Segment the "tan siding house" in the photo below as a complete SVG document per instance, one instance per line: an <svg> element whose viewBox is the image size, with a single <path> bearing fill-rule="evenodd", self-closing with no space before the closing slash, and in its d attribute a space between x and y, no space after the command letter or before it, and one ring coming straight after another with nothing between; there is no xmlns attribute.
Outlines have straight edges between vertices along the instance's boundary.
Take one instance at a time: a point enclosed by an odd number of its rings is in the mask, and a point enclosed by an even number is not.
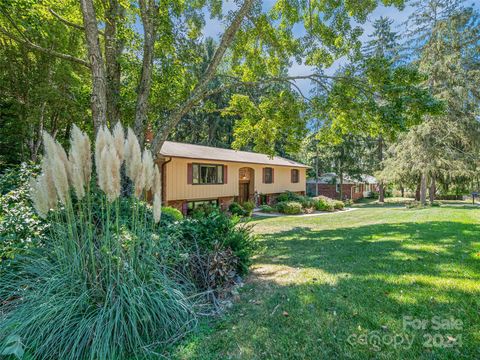
<svg viewBox="0 0 480 360"><path fill-rule="evenodd" d="M269 202L277 195L286 191L290 191L304 194L306 185L306 165L280 157L272 157L262 154L166 141L163 146L159 163L162 167L163 175L163 200L166 205L173 206L185 213L200 204L207 202L217 204L223 208L227 208L232 201L243 202L262 198Z"/></svg>

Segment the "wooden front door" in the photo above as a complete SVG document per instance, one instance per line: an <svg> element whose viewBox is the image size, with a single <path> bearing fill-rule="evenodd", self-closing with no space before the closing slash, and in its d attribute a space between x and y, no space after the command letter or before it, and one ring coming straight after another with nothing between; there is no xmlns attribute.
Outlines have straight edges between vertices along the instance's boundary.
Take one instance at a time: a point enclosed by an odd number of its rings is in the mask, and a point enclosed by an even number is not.
<svg viewBox="0 0 480 360"><path fill-rule="evenodd" d="M249 195L250 197L249 190L249 182L240 182L239 185L239 203L241 203L241 204L249 200Z"/></svg>

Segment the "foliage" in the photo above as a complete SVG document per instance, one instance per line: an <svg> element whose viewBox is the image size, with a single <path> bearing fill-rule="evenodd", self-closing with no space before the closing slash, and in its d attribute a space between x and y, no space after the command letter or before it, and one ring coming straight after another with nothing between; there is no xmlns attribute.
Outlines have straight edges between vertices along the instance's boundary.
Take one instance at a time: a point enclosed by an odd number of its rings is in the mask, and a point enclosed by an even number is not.
<svg viewBox="0 0 480 360"><path fill-rule="evenodd" d="M303 213L303 208L301 203L294 201L284 201L282 202L278 202L275 206L278 212L283 213L289 215L294 215Z"/></svg>
<svg viewBox="0 0 480 360"><path fill-rule="evenodd" d="M295 193L290 191L285 191L276 197L276 201L279 202L296 201L300 201L301 197L301 195Z"/></svg>
<svg viewBox="0 0 480 360"><path fill-rule="evenodd" d="M332 203L335 210L343 210L345 206L345 203L343 201L337 200L333 200Z"/></svg>
<svg viewBox="0 0 480 360"><path fill-rule="evenodd" d="M438 8L439 18L428 17L424 4L416 3L418 9L412 15L411 19L421 31L417 35L414 47L417 52L419 69L430 76L424 81L436 98L443 101L445 108L441 115L434 118L428 116L423 123L413 128L389 149L389 157L385 161L385 169L378 176L388 181L398 183L416 184L422 176L427 177L431 184L435 182L440 183L444 189L463 183L465 178L473 179L477 172L476 160L479 148L478 137L480 129L477 119L479 112L479 96L477 91L480 80L478 73L480 59L477 50L480 40L478 13L470 8L463 9L456 4L452 7L443 1L431 1Z"/></svg>
<svg viewBox="0 0 480 360"><path fill-rule="evenodd" d="M315 209L318 211L328 211L330 212L335 210L334 205L332 202L332 199L329 198L324 196L320 196L312 198L315 200Z"/></svg>
<svg viewBox="0 0 480 360"><path fill-rule="evenodd" d="M130 356L147 355L158 342L169 342L182 336L194 326L196 317L194 304L190 296L196 293L190 282L168 266L169 259L176 250L159 236L159 226L156 214L158 203L155 199L153 209L145 203L147 189L158 195L158 176L154 173L153 161L146 151L141 158L134 134L129 130L127 152L123 148L124 136L118 125L113 137L106 129L98 132L95 149L96 178L91 177L92 160L88 138L76 128L73 133L69 155L48 134L44 134L45 155L42 164L42 174L31 183L31 194L36 210L50 225L43 246L29 252L16 261L15 267L5 268L0 279L0 298L7 299L0 306L0 351L5 351L9 346L11 336L19 336L22 343L37 358L69 358L74 359L97 358L124 358ZM136 191L128 196L120 197L120 167L124 158L127 171ZM136 167L141 169L139 173L130 170Z"/></svg>
<svg viewBox="0 0 480 360"><path fill-rule="evenodd" d="M233 255L236 259L236 273L245 275L251 262L251 257L256 248L255 238L252 233L251 226L246 223L241 223L240 218L235 216L231 217L217 209L202 217L192 218L187 218L180 223L180 230L186 246L190 246L193 252L199 252L198 256L203 257L209 257L211 253L230 249ZM221 281L216 281L216 283L221 283Z"/></svg>
<svg viewBox="0 0 480 360"><path fill-rule="evenodd" d="M218 210L218 206L217 206L210 204L201 204L194 209L192 213L192 217L197 218L202 218Z"/></svg>
<svg viewBox="0 0 480 360"><path fill-rule="evenodd" d="M243 216L247 215L245 210L240 204L236 202L232 202L229 206L229 210L232 215Z"/></svg>
<svg viewBox="0 0 480 360"><path fill-rule="evenodd" d="M275 211L275 208L269 205L265 205L267 204L263 205L260 205L260 211L266 213L271 213Z"/></svg>
<svg viewBox="0 0 480 360"><path fill-rule="evenodd" d="M162 221L171 222L175 221L179 221L183 219L183 215L178 209L171 207L162 207Z"/></svg>
<svg viewBox="0 0 480 360"><path fill-rule="evenodd" d="M45 238L48 228L48 224L36 214L30 201L28 181L33 176L39 173L39 167L34 165L28 165L24 163L19 166L11 168L5 171L0 178L0 261L14 258L17 254L22 253L31 248L39 245Z"/></svg>
<svg viewBox="0 0 480 360"><path fill-rule="evenodd" d="M243 203L242 206L249 216L251 215L255 207L255 204L251 201L247 201Z"/></svg>
<svg viewBox="0 0 480 360"><path fill-rule="evenodd" d="M253 202L249 201L246 202L242 204L242 205L236 202L232 202L229 206L229 212L233 215L242 216L240 217L247 216L251 216L252 213L255 206Z"/></svg>

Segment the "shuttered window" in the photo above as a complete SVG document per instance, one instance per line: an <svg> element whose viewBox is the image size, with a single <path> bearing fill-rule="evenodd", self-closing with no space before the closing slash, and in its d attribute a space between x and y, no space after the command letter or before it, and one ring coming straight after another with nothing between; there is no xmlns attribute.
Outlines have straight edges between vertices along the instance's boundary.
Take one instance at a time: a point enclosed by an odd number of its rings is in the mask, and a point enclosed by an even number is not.
<svg viewBox="0 0 480 360"><path fill-rule="evenodd" d="M297 169L292 169L291 172L291 182L294 183L298 183L299 181L299 170Z"/></svg>
<svg viewBox="0 0 480 360"><path fill-rule="evenodd" d="M263 182L267 184L270 184L274 182L274 169L269 167L265 168L263 168Z"/></svg>

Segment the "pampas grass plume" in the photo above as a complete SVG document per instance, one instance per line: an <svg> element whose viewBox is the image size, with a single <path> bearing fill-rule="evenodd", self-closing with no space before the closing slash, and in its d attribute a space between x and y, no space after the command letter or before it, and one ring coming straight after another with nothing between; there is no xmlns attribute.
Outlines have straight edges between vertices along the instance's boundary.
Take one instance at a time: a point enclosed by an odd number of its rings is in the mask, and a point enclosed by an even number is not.
<svg viewBox="0 0 480 360"><path fill-rule="evenodd" d="M153 211L154 219L155 223L158 223L160 221L161 215L161 198L160 194L156 193L154 195L153 207Z"/></svg>
<svg viewBox="0 0 480 360"><path fill-rule="evenodd" d="M110 202L114 201L116 199L120 196L121 188L121 178L120 173L121 161L118 155L117 150L114 146L109 146L108 171L108 188L107 197Z"/></svg>
<svg viewBox="0 0 480 360"><path fill-rule="evenodd" d="M56 190L59 199L61 203L65 205L69 199L69 190L68 175L66 167L59 154L58 154L53 158L48 159L50 168L53 174L53 180Z"/></svg>
<svg viewBox="0 0 480 360"><path fill-rule="evenodd" d="M71 182L76 194L78 199L81 200L85 195L85 174L84 170L85 166L84 161L85 161L84 148L84 139L83 134L78 127L74 125L72 131L70 143L71 143L71 148L69 154L69 160L71 168Z"/></svg>
<svg viewBox="0 0 480 360"><path fill-rule="evenodd" d="M54 182L54 175L52 169L50 165L50 161L45 157L42 162L42 176L44 176L44 184L43 189L46 195L47 200L49 209L56 209L58 201L56 190Z"/></svg>
<svg viewBox="0 0 480 360"><path fill-rule="evenodd" d="M44 175L40 175L36 180L32 179L30 182L30 195L32 199L34 207L38 214L42 218L46 218L47 214L49 210L47 194L45 187L45 180Z"/></svg>
<svg viewBox="0 0 480 360"><path fill-rule="evenodd" d="M117 122L117 123L114 128L113 133L113 138L114 144L117 154L118 157L121 163L123 162L125 154L124 155L125 135L124 130L120 122Z"/></svg>
<svg viewBox="0 0 480 360"><path fill-rule="evenodd" d="M126 160L126 173L128 177L132 182L137 183L137 178L141 176L142 168L142 163L140 146L137 138L131 128L128 128L127 132L126 151L125 162Z"/></svg>
<svg viewBox="0 0 480 360"><path fill-rule="evenodd" d="M144 173L143 178L144 176L144 186L146 191L149 191L152 187L154 179L155 174L154 169L154 164L152 155L150 150L145 149L142 156L142 170Z"/></svg>

